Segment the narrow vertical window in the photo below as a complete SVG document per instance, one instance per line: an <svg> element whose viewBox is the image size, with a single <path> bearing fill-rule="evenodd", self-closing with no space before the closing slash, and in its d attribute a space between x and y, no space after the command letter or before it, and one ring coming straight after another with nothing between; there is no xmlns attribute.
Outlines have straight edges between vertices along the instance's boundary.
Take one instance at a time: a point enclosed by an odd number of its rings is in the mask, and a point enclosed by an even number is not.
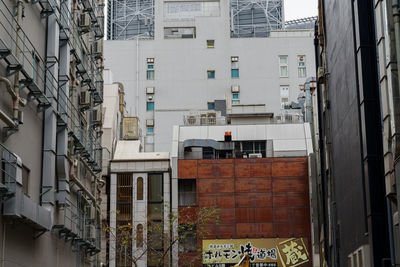
<svg viewBox="0 0 400 267"><path fill-rule="evenodd" d="M154 80L155 76L154 69L154 58L147 58L147 66L146 79L149 80Z"/></svg>
<svg viewBox="0 0 400 267"><path fill-rule="evenodd" d="M143 179L144 178L141 177L137 178L137 200L143 200Z"/></svg>
<svg viewBox="0 0 400 267"><path fill-rule="evenodd" d="M299 57L298 55L298 77L303 78L307 76L305 75L307 75L305 62L306 58L304 55L300 55Z"/></svg>
<svg viewBox="0 0 400 267"><path fill-rule="evenodd" d="M137 227L137 234L136 243L136 247L139 248L143 247L143 226L142 224L138 224Z"/></svg>
<svg viewBox="0 0 400 267"><path fill-rule="evenodd" d="M231 59L231 78L239 78L239 57L235 56L232 56Z"/></svg>
<svg viewBox="0 0 400 267"><path fill-rule="evenodd" d="M213 40L207 40L207 48L214 48L214 45L215 41Z"/></svg>
<svg viewBox="0 0 400 267"><path fill-rule="evenodd" d="M279 63L280 73L280 77L288 77L288 56L279 56Z"/></svg>
<svg viewBox="0 0 400 267"><path fill-rule="evenodd" d="M148 101L147 104L146 108L148 112L149 111L153 111L154 109L154 102Z"/></svg>
<svg viewBox="0 0 400 267"><path fill-rule="evenodd" d="M289 87L287 86L281 86L280 89L281 108L282 109L284 109L286 105L290 104L289 103Z"/></svg>

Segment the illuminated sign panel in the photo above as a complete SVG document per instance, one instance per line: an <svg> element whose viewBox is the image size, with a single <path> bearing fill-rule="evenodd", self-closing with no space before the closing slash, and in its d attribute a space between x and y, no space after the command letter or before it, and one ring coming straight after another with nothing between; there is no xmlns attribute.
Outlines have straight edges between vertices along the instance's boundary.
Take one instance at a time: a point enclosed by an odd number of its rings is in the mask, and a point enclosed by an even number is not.
<svg viewBox="0 0 400 267"><path fill-rule="evenodd" d="M252 263L267 263L267 265L263 264L263 266L274 267L287 267L306 266L310 265L310 260L307 245L307 238L266 238L264 239L230 239L208 240L203 240L202 249L202 258L203 264L238 263L240 260L242 255L246 254L249 256Z"/></svg>

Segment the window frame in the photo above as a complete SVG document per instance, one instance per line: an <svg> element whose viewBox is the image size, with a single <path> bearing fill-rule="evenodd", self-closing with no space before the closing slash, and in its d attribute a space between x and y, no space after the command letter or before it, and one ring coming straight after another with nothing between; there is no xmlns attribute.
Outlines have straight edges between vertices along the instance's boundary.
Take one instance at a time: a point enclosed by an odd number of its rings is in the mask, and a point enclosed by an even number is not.
<svg viewBox="0 0 400 267"><path fill-rule="evenodd" d="M146 104L146 111L154 111L155 107L155 105L154 101L147 101ZM151 104L152 102L152 108L149 108L149 104Z"/></svg>
<svg viewBox="0 0 400 267"><path fill-rule="evenodd" d="M299 78L303 78L307 77L307 71L306 60L306 56L304 55L298 55L297 58L298 72L298 76ZM305 65L301 65L302 62Z"/></svg>
<svg viewBox="0 0 400 267"><path fill-rule="evenodd" d="M285 103L289 104L290 100L290 86L288 85L280 85L280 100L281 108L283 111L285 104ZM286 88L287 90L287 102L284 103L282 101L283 97L284 99L285 97L282 93L283 91L281 90Z"/></svg>
<svg viewBox="0 0 400 267"><path fill-rule="evenodd" d="M215 76L216 71L214 70L207 70L207 79L215 79L215 78L216 74Z"/></svg>
<svg viewBox="0 0 400 267"><path fill-rule="evenodd" d="M288 67L289 63L289 59L287 55L279 55L279 77L282 78L288 78L289 76L289 69ZM286 68L286 75L283 75L282 72L282 68ZM286 59L286 63L282 63L281 59L282 59L284 58Z"/></svg>
<svg viewBox="0 0 400 267"><path fill-rule="evenodd" d="M215 40L211 39L207 39L209 40L206 40L206 45L207 49L210 49L215 48Z"/></svg>

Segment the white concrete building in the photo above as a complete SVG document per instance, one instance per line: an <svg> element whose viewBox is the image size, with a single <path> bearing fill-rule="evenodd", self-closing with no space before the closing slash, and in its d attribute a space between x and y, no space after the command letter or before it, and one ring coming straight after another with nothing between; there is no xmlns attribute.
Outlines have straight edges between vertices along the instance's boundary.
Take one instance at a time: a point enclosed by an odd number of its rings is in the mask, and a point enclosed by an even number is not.
<svg viewBox="0 0 400 267"><path fill-rule="evenodd" d="M299 88L309 76L314 76L315 69L312 31L304 30L272 31L268 38L231 38L229 0L213 1L215 10L206 16L202 16L195 12L187 11L184 16L174 16L168 7L173 3L177 4L181 1L155 1L154 8L155 15L154 38L130 40L105 41L105 66L113 71L116 79L125 85L127 109L132 115L140 117L142 132L145 137L145 151L171 151L172 126L183 124L183 117L193 111L219 110L223 116L230 111L232 105L243 104L265 104L266 112L277 114L284 112L283 105L295 101L300 92Z"/></svg>
<svg viewBox="0 0 400 267"><path fill-rule="evenodd" d="M171 197L170 168L170 154L167 152L142 152L142 146L140 141L130 141L121 140L117 142L115 153L110 165L110 227L111 231L109 243L109 259L108 266L112 267L119 266L135 266L140 267L151 266L155 266L154 261L158 259L158 256L148 257L148 254L154 249L158 249L157 243L162 251L163 243L169 242L165 238L169 236L170 228L169 219L171 207L170 201ZM131 245L131 249L126 250L121 247L121 243L119 237L118 226L125 225L132 224L133 238ZM148 233L148 219L154 224L160 223L160 230L164 233L151 239L152 232ZM169 266L170 256L165 256L165 266Z"/></svg>

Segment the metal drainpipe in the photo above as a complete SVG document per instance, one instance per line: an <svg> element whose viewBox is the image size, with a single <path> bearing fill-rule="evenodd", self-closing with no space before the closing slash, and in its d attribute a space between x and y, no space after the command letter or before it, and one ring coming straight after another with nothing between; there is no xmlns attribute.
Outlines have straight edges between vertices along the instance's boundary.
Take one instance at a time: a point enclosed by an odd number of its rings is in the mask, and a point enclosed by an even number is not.
<svg viewBox="0 0 400 267"><path fill-rule="evenodd" d="M22 17L23 9L23 1L21 0L17 0L17 15L16 36L16 48L15 55L18 60L19 60L20 56L19 45L20 47L20 39L19 34L21 30ZM19 72L15 72L17 73L14 76L14 91L15 97L13 97L13 119L17 121L18 120L19 102Z"/></svg>
<svg viewBox="0 0 400 267"><path fill-rule="evenodd" d="M399 73L400 70L400 19L399 4L399 0L393 0L392 3L393 14L394 24L395 39L396 53L397 67ZM397 140L400 130L399 131L400 123L396 117L397 112L395 112L399 110L396 108L400 105L400 101L398 100L399 92L393 92L393 96L392 98L394 110L393 109L394 115L394 127L395 129L394 138L392 138L392 151L394 154L394 159L396 159L400 154L399 142ZM399 86L400 88L400 83Z"/></svg>

